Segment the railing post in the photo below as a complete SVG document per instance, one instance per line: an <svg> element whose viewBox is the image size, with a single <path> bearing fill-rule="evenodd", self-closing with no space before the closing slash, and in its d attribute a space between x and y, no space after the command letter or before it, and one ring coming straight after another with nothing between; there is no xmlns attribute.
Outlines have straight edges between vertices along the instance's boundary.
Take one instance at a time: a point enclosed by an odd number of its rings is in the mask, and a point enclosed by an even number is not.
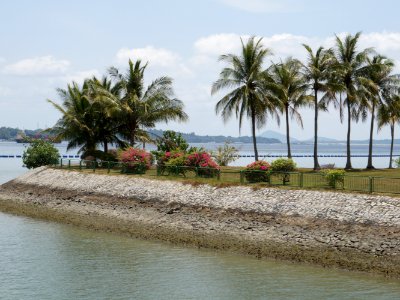
<svg viewBox="0 0 400 300"><path fill-rule="evenodd" d="M68 169L72 168L71 167L71 160L69 158L68 163Z"/></svg>
<svg viewBox="0 0 400 300"><path fill-rule="evenodd" d="M110 166L111 162L109 160L107 163L107 173L111 173L110 172L111 167Z"/></svg>
<svg viewBox="0 0 400 300"><path fill-rule="evenodd" d="M93 162L92 160L93 166L93 172L95 172L96 168L96 160L94 160Z"/></svg>
<svg viewBox="0 0 400 300"><path fill-rule="evenodd" d="M220 180L220 176L221 172L220 170L217 170L217 180Z"/></svg>
<svg viewBox="0 0 400 300"><path fill-rule="evenodd" d="M374 189L374 177L369 177L369 193L373 193Z"/></svg>
<svg viewBox="0 0 400 300"><path fill-rule="evenodd" d="M79 165L79 170L82 170L82 160L80 160Z"/></svg>
<svg viewBox="0 0 400 300"><path fill-rule="evenodd" d="M300 174L300 187L303 188L304 186L304 175L301 171L299 174Z"/></svg>
<svg viewBox="0 0 400 300"><path fill-rule="evenodd" d="M160 176L161 174L161 169L159 165L157 163L156 168L156 172L157 176Z"/></svg>
<svg viewBox="0 0 400 300"><path fill-rule="evenodd" d="M62 170L63 166L63 160L61 157L60 162L60 167Z"/></svg>
<svg viewBox="0 0 400 300"><path fill-rule="evenodd" d="M244 184L244 175L243 170L240 170L240 183L243 184Z"/></svg>

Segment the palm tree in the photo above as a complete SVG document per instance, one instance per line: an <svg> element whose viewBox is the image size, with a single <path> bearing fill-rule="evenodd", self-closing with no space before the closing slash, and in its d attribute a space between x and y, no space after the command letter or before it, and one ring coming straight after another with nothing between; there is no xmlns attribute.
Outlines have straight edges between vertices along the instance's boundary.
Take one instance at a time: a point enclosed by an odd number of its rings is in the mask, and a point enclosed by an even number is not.
<svg viewBox="0 0 400 300"><path fill-rule="evenodd" d="M388 125L390 126L391 136L390 160L389 165L389 169L393 168L392 162L393 158L394 136L395 129L395 125L400 123L400 95L397 91L395 94L389 95L385 95L385 103L379 107L377 116L378 120L378 130L380 130L383 126Z"/></svg>
<svg viewBox="0 0 400 300"><path fill-rule="evenodd" d="M308 90L308 84L301 72L302 65L300 61L292 58L289 58L278 64L274 64L268 69L270 77L266 85L271 93L272 97L281 102L286 121L286 132L288 155L287 153L288 159L292 157L291 153L289 115L293 120L293 118L303 127L302 117L298 110L301 107L310 103L311 97L307 94Z"/></svg>
<svg viewBox="0 0 400 300"><path fill-rule="evenodd" d="M367 57L367 61L369 68L369 73L367 74L367 78L363 79L363 84L366 88L367 96L367 102L362 109L368 109L371 115L370 131L369 144L369 151L368 158L367 169L375 169L372 162L373 142L373 135L376 111L376 107L382 103L383 99L383 94L388 92L393 89L397 79L395 75L390 75L391 71L393 70L394 64L392 61L383 56L379 55L376 55L371 58Z"/></svg>
<svg viewBox="0 0 400 300"><path fill-rule="evenodd" d="M349 34L342 40L336 35L336 53L337 65L341 71L339 72L340 82L344 85L346 98L345 98L344 103L347 109L347 159L345 169L352 169L351 158L351 122L354 117L358 118L358 105L361 99L365 95L361 86L360 78L365 77L368 72L368 67L366 63L367 56L371 51L370 47L361 51L357 51L357 44L361 33L359 32L353 36Z"/></svg>
<svg viewBox="0 0 400 300"><path fill-rule="evenodd" d="M185 121L189 118L183 110L184 106L182 101L174 98L174 92L172 86L172 79L166 76L155 79L146 89L144 85L144 73L148 64L142 65L140 59L134 63L129 59L129 67L126 73L122 74L117 68L113 67L109 68L109 73L121 90L120 95L115 95L111 93L103 93L103 97L114 103L114 107L118 112L118 117L120 122L119 133L128 140L131 146L134 146L137 141L146 141L151 140L145 129L154 127L157 122L180 121Z"/></svg>
<svg viewBox="0 0 400 300"><path fill-rule="evenodd" d="M81 88L76 82L68 85L67 89L58 89L57 91L63 103L60 105L51 100L48 100L56 109L62 113L62 116L53 128L53 131L57 134L57 139L66 140L68 141L67 150L80 147L78 153L82 152L87 153L95 151L97 142L97 138L95 130L95 118L91 101L89 99L87 91L88 91L88 81L86 80Z"/></svg>
<svg viewBox="0 0 400 300"><path fill-rule="evenodd" d="M267 114L277 115L277 103L268 97L266 86L267 73L263 68L265 58L272 53L270 49L263 47L261 38L257 40L252 36L245 45L241 38L241 51L240 55L228 54L220 56L219 60L228 64L220 73L219 79L213 83L211 93L212 95L224 89L232 89L217 102L215 109L217 114L221 113L222 118L226 122L234 112L239 121L239 132L242 125L243 117L246 116L251 119L251 126L255 160L259 160L256 138L256 128L261 128L265 123L267 118Z"/></svg>
<svg viewBox="0 0 400 300"><path fill-rule="evenodd" d="M333 50L329 49L325 50L322 46L318 48L314 54L310 46L303 44L308 54L308 58L307 62L303 67L303 73L313 93L314 119L314 165L313 170L319 170L320 168L318 157L318 120L319 110L327 111L327 105L330 101L335 99L335 93L339 88L331 79L332 67L335 61ZM322 96L319 100L318 95L322 92Z"/></svg>
<svg viewBox="0 0 400 300"><path fill-rule="evenodd" d="M96 125L95 129L98 139L103 145L104 149L104 153L108 153L108 144L115 144L121 147L126 146L126 143L118 136L118 129L120 125L120 121L115 112L114 102L108 101L108 97L103 97L105 96L112 95L118 98L121 92L121 88L119 84L112 84L112 81L105 77L101 79L94 77L88 81L89 90L88 88L89 99L92 101L93 111L95 114Z"/></svg>

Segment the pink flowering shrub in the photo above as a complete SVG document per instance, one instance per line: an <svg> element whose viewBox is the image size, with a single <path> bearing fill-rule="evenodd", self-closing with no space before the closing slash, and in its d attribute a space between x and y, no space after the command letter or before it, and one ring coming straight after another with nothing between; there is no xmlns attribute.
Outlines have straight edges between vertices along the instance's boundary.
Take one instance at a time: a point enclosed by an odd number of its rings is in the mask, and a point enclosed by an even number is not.
<svg viewBox="0 0 400 300"><path fill-rule="evenodd" d="M252 182L269 182L270 170L271 167L269 163L265 161L261 160L254 162L246 166L244 173L247 181Z"/></svg>
<svg viewBox="0 0 400 300"><path fill-rule="evenodd" d="M153 156L149 153L144 150L130 147L124 150L119 153L119 160L124 164L123 173L129 173L142 174L151 167L153 160Z"/></svg>
<svg viewBox="0 0 400 300"><path fill-rule="evenodd" d="M194 152L187 155L186 164L186 166L190 167L197 168L197 175L205 177L212 177L216 176L219 172L220 168L218 164L213 160L209 153L203 151L201 152Z"/></svg>

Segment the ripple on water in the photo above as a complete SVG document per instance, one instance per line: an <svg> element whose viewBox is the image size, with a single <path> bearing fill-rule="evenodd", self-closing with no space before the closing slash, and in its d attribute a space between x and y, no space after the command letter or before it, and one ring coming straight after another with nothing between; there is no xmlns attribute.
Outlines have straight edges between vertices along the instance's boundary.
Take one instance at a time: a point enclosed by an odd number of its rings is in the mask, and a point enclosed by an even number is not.
<svg viewBox="0 0 400 300"><path fill-rule="evenodd" d="M117 235L88 231L70 226L34 220L0 213L0 295L6 299L166 299L255 299L259 298L284 299L398 299L400 294L400 281L386 279L350 272L324 269L315 267L255 259L231 254L186 248L134 239Z"/></svg>

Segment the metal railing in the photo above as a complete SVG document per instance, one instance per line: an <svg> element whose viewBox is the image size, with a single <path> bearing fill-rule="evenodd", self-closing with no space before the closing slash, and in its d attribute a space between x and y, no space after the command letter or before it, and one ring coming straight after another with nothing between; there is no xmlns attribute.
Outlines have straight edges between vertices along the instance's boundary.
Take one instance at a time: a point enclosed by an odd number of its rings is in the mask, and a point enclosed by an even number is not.
<svg viewBox="0 0 400 300"><path fill-rule="evenodd" d="M328 181L324 173L290 172L278 172L251 170L218 169L203 167L196 167L165 165L153 167L149 169L142 164L138 163L129 163L105 161L100 161L73 159L65 159L61 158L58 164L53 167L64 169L86 171L93 172L100 171L108 173L115 173L132 174L173 177L179 177L187 179L210 179L221 183L248 184L258 184L270 186L284 186L297 188L316 189L342 190L369 193L381 193L400 194L400 178L394 177L363 176L347 175L339 176L337 180L333 183Z"/></svg>

